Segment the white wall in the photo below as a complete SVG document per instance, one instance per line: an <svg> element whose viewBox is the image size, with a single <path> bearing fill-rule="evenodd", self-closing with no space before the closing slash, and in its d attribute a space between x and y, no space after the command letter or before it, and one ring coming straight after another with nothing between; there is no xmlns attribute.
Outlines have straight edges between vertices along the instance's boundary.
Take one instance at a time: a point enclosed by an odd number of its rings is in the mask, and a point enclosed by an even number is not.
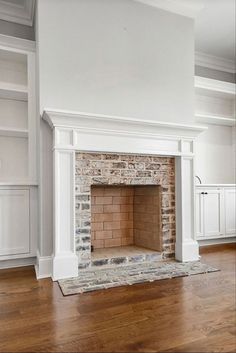
<svg viewBox="0 0 236 353"><path fill-rule="evenodd" d="M234 151L232 135L232 128L226 126L208 125L208 130L204 132L197 138L196 147L196 174L201 178L203 183L235 183L235 177L234 173L235 169L235 161L233 151Z"/></svg>
<svg viewBox="0 0 236 353"><path fill-rule="evenodd" d="M39 0L38 5L38 30L39 46L41 111L46 107L61 109L126 116L169 121L189 122L193 121L193 105L194 95L193 86L194 60L193 19L173 14L130 0L71 0L68 7L68 0Z"/></svg>

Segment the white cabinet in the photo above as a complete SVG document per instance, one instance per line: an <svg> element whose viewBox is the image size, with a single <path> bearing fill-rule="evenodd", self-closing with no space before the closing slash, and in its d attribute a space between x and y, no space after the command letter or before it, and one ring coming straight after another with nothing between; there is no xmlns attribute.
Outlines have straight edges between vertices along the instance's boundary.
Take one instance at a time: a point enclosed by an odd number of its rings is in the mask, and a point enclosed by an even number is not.
<svg viewBox="0 0 236 353"><path fill-rule="evenodd" d="M235 205L236 191L235 187L196 187L196 235L198 240L201 240L214 238L218 238L236 235L235 218Z"/></svg>
<svg viewBox="0 0 236 353"><path fill-rule="evenodd" d="M216 236L223 235L224 230L223 227L223 193L221 189L220 190L211 190L205 191L203 196L204 222L204 236Z"/></svg>
<svg viewBox="0 0 236 353"><path fill-rule="evenodd" d="M37 185L23 185L19 186L13 185L6 186L0 184L0 269L2 264L2 260L4 265L5 260L15 260L36 257L38 226L38 218L37 216L38 212L37 189Z"/></svg>
<svg viewBox="0 0 236 353"><path fill-rule="evenodd" d="M228 188L224 190L225 202L225 231L226 235L229 235L236 234L236 192L235 188Z"/></svg>
<svg viewBox="0 0 236 353"><path fill-rule="evenodd" d="M26 254L30 252L30 230L29 207L29 190L0 190L0 255L11 255Z"/></svg>

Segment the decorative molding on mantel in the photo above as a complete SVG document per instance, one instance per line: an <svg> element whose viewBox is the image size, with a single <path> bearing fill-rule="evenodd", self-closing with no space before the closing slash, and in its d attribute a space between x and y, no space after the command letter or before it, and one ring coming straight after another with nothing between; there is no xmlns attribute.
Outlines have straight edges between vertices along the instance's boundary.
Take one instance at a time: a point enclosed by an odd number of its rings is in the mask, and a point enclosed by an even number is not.
<svg viewBox="0 0 236 353"><path fill-rule="evenodd" d="M195 52L195 65L212 69L224 72L232 73L236 73L236 65L234 60L231 60L211 55L201 52Z"/></svg>
<svg viewBox="0 0 236 353"><path fill-rule="evenodd" d="M106 131L127 132L136 134L139 133L146 134L185 137L194 138L200 133L208 129L207 127L198 125L192 125L159 121L139 119L135 118L114 116L98 114L79 112L67 111L63 110L57 111L59 110L44 109L43 118L52 127L50 128L57 127L76 128L81 129L87 129L93 131Z"/></svg>
<svg viewBox="0 0 236 353"><path fill-rule="evenodd" d="M0 19L6 21L8 21L24 25L31 26L33 25L34 15L35 4L35 0L18 0L17 3L4 0L0 0Z"/></svg>
<svg viewBox="0 0 236 353"><path fill-rule="evenodd" d="M52 280L78 276L78 258L75 245L75 155L76 151L116 153L129 153L164 156L176 156L176 259L180 261L195 261L199 259L198 246L195 235L194 204L195 183L194 178L194 141L196 136L207 128L199 126L179 124L129 118L54 110L48 109L43 112L43 117L53 129L53 143L54 195L54 244L52 264ZM38 273L44 273L44 262L39 262Z"/></svg>
<svg viewBox="0 0 236 353"><path fill-rule="evenodd" d="M136 1L144 4L150 6L158 8L163 10L181 15L186 17L195 18L198 14L204 7L204 5L203 4L191 3L187 0L181 0L183 1L177 0L134 0Z"/></svg>
<svg viewBox="0 0 236 353"><path fill-rule="evenodd" d="M54 130L54 148L69 150L81 150L107 152L132 153L170 155L192 155L194 152L194 140L201 132L206 130L206 127L195 125L189 125L155 121L113 116L65 111L59 111L46 109L43 114L43 118Z"/></svg>

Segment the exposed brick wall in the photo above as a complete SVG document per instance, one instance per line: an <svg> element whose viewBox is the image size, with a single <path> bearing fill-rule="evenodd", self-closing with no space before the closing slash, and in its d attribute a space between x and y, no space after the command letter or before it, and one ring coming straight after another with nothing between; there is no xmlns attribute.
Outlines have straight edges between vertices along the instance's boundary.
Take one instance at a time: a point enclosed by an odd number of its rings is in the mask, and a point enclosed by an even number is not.
<svg viewBox="0 0 236 353"><path fill-rule="evenodd" d="M174 255L175 231L175 169L174 158L168 157L164 157L136 155L110 154L99 153L76 153L76 173L75 177L76 187L76 208L75 212L76 230L76 248L79 259L80 267L85 267L90 264L91 254L90 250L91 244L91 185L161 185L161 219L162 249L164 257L171 257Z"/></svg>

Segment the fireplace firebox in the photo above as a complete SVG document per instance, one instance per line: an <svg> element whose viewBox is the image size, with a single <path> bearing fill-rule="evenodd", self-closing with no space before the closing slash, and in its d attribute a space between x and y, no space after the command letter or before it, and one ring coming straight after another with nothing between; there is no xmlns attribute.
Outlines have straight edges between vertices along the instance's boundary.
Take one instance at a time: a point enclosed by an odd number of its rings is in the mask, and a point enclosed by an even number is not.
<svg viewBox="0 0 236 353"><path fill-rule="evenodd" d="M94 250L104 249L102 253L106 255L105 248L134 246L160 252L163 258L174 257L175 231L175 167L174 158L140 155L109 154L99 153L76 153L76 247L80 268L91 266L91 245ZM122 257L122 248L118 250Z"/></svg>

